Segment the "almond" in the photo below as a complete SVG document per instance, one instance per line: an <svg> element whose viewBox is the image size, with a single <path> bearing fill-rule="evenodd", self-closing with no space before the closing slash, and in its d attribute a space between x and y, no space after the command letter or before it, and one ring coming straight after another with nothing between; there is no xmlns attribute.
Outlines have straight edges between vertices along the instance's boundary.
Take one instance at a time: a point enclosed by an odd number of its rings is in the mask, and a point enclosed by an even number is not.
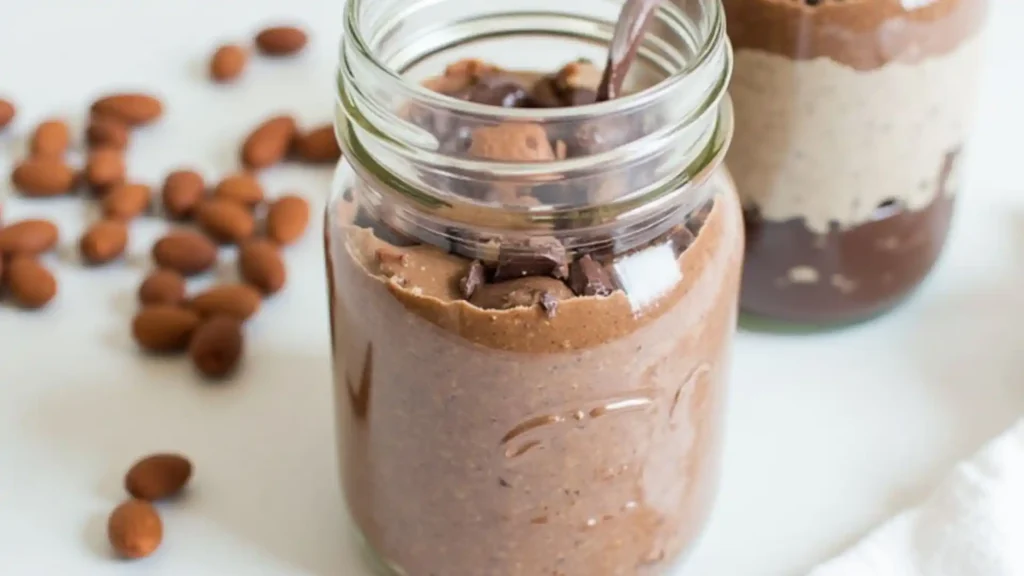
<svg viewBox="0 0 1024 576"><path fill-rule="evenodd" d="M227 176L219 182L213 191L213 196L219 199L230 200L250 207L254 207L264 200L264 190L255 176L248 173L241 172Z"/></svg>
<svg viewBox="0 0 1024 576"><path fill-rule="evenodd" d="M177 170L168 175L164 183L162 194L163 205L166 213L170 218L181 219L190 216L195 207L203 197L205 190L205 183L202 176L198 172L191 170Z"/></svg>
<svg viewBox="0 0 1024 576"><path fill-rule="evenodd" d="M54 157L35 157L24 161L13 170L11 177L12 184L24 195L31 197L48 197L68 194L75 185L75 172L62 159Z"/></svg>
<svg viewBox="0 0 1024 576"><path fill-rule="evenodd" d="M281 161L287 153L297 130L297 126L294 118L284 115L278 115L267 120L255 128L244 141L241 152L241 159L244 165L251 169L261 169L275 164Z"/></svg>
<svg viewBox="0 0 1024 576"><path fill-rule="evenodd" d="M139 559L150 555L160 546L163 535L163 525L157 510L148 502L140 500L129 500L115 508L108 519L107 530L110 543L117 555L126 559Z"/></svg>
<svg viewBox="0 0 1024 576"><path fill-rule="evenodd" d="M194 275L208 270L216 263L217 255L217 247L210 239L203 235L195 232L182 230L170 233L155 243L152 250L153 257L158 266L176 271L186 276Z"/></svg>
<svg viewBox="0 0 1024 576"><path fill-rule="evenodd" d="M130 220L140 215L149 208L151 192L150 187L143 184L119 184L112 187L103 198L102 205L104 216L109 219Z"/></svg>
<svg viewBox="0 0 1024 576"><path fill-rule="evenodd" d="M260 290L265 294L272 294L277 292L284 286L286 279L286 269L277 246L272 242L262 239L252 239L241 246L238 260L240 274L245 281Z"/></svg>
<svg viewBox="0 0 1024 576"><path fill-rule="evenodd" d="M125 488L135 499L150 501L161 500L178 494L188 482L192 473L192 464L186 457L176 454L153 454L138 460L128 471L125 478Z"/></svg>
<svg viewBox="0 0 1024 576"><path fill-rule="evenodd" d="M227 316L217 316L207 321L199 327L193 337L189 347L189 353L194 365L198 371L208 378L222 378L228 376L237 368L242 352L244 339L240 320Z"/></svg>
<svg viewBox="0 0 1024 576"><path fill-rule="evenodd" d="M268 210L266 220L266 229L268 237L275 242L281 245L291 244L300 238L305 232L308 225L310 214L309 204L304 198L293 195L288 195L280 198L271 204Z"/></svg>
<svg viewBox="0 0 1024 576"><path fill-rule="evenodd" d="M313 129L297 137L294 143L294 152L301 160L311 163L333 163L338 161L342 154L338 141L335 135L333 124L327 124Z"/></svg>
<svg viewBox="0 0 1024 576"><path fill-rule="evenodd" d="M0 229L0 255L8 256L15 255L29 255L33 256L53 249L57 244L59 235L58 228L51 221L39 219L27 219L9 225Z"/></svg>
<svg viewBox="0 0 1024 576"><path fill-rule="evenodd" d="M0 97L0 130L2 130L12 122L16 114L16 109L13 103Z"/></svg>
<svg viewBox="0 0 1024 576"><path fill-rule="evenodd" d="M255 221L253 215L242 205L232 201L217 199L207 199L200 203L196 209L196 219L203 231L216 241L224 243L237 243L252 236L255 229Z"/></svg>
<svg viewBox="0 0 1024 576"><path fill-rule="evenodd" d="M70 143L70 131L66 122L59 120L48 120L39 124L34 131L29 143L30 153L34 156L58 157L63 155L67 150Z"/></svg>
<svg viewBox="0 0 1024 576"><path fill-rule="evenodd" d="M126 167L123 152L112 148L100 148L91 150L88 156L84 172L84 178L86 182L94 191L100 193L105 192L111 187L121 183L125 180Z"/></svg>
<svg viewBox="0 0 1024 576"><path fill-rule="evenodd" d="M82 237L79 246L82 259L89 264L96 265L110 262L122 256L127 246L128 238L128 229L124 222L117 220L102 220L89 227Z"/></svg>
<svg viewBox="0 0 1024 576"><path fill-rule="evenodd" d="M159 99L151 95L139 93L121 93L106 96L93 103L90 110L96 115L114 118L121 121L130 126L136 126L150 123L158 119L163 114L163 105Z"/></svg>
<svg viewBox="0 0 1024 576"><path fill-rule="evenodd" d="M223 83L233 81L239 77L245 69L248 58L247 50L241 46L228 44L219 47L213 55L210 62L210 76L214 81Z"/></svg>
<svg viewBox="0 0 1024 576"><path fill-rule="evenodd" d="M255 36L255 43L260 52L269 56L289 56L297 53L304 48L308 40L307 34L300 28L289 26L277 26L263 29Z"/></svg>
<svg viewBox="0 0 1024 576"><path fill-rule="evenodd" d="M31 256L19 255L9 262L6 268L5 275L6 286L14 300L19 305L28 309L36 309L44 307L57 295L57 284L53 275L44 266Z"/></svg>
<svg viewBox="0 0 1024 576"><path fill-rule="evenodd" d="M86 139L89 146L95 148L111 148L119 150L124 150L127 146L129 139L129 128L125 123L115 118L97 117L92 117L86 131Z"/></svg>
<svg viewBox="0 0 1024 576"><path fill-rule="evenodd" d="M154 352L171 352L183 350L187 347L192 334L199 325L201 320L198 314L192 310L171 305L153 305L145 307L137 313L132 322L132 330L133 336L139 346L146 350Z"/></svg>
<svg viewBox="0 0 1024 576"><path fill-rule="evenodd" d="M190 309L204 317L211 317L219 315L229 316L244 321L253 316L259 309L261 302L261 295L256 289L246 284L235 283L237 284L224 284L212 287L192 298L188 305Z"/></svg>
<svg viewBox="0 0 1024 576"><path fill-rule="evenodd" d="M175 305L184 302L186 291L186 282L183 276L174 270L166 269L158 269L147 277L140 286L138 295L140 302L144 305L164 304Z"/></svg>

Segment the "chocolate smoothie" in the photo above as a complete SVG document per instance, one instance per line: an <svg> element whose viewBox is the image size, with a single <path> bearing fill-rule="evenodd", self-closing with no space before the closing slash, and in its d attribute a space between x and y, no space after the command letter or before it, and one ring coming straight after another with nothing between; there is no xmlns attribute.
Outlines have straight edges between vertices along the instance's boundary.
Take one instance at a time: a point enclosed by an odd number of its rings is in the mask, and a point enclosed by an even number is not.
<svg viewBox="0 0 1024 576"><path fill-rule="evenodd" d="M725 0L729 34L737 54L731 92L736 112L736 137L726 159L736 179L746 214L748 247L743 282L742 308L775 319L805 323L842 323L868 317L891 307L922 281L942 251L959 182L957 163L969 129L987 0L936 0L922 3L899 0Z"/></svg>
<svg viewBox="0 0 1024 576"><path fill-rule="evenodd" d="M647 243L624 250L570 249L548 237L532 237L507 254L508 240L480 241L472 251L433 241L363 204L360 188L334 204L327 218L327 242L342 470L349 511L369 546L395 573L415 576L661 575L685 551L705 522L716 486L725 380L737 306L743 245L741 207L729 175L720 169L701 185L708 202ZM579 62L553 75L510 74L478 64L451 68L447 77L427 82L431 88L505 106L568 106L594 99L592 87L565 83ZM436 118L418 119L444 135L442 146L481 158L542 161L585 153L582 138L568 143L529 126L460 134L458 128L437 129ZM497 186L502 195L530 204L540 201Z"/></svg>

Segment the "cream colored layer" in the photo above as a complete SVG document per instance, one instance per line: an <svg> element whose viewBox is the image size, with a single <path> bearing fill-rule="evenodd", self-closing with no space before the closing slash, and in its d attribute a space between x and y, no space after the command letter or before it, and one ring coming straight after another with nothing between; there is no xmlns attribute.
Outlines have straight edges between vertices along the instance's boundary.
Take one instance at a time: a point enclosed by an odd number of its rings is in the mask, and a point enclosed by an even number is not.
<svg viewBox="0 0 1024 576"><path fill-rule="evenodd" d="M878 205L888 200L898 200L911 209L923 208L941 193L956 193L955 173L944 188L940 182L946 155L961 146L969 132L981 46L980 38L973 38L952 52L913 64L893 63L877 70L859 71L825 58L799 61L756 50L738 50L731 94L735 105L736 132L727 160L746 207L756 207L765 219L776 221L803 218L811 231L826 232L833 221L846 228L868 221Z"/></svg>

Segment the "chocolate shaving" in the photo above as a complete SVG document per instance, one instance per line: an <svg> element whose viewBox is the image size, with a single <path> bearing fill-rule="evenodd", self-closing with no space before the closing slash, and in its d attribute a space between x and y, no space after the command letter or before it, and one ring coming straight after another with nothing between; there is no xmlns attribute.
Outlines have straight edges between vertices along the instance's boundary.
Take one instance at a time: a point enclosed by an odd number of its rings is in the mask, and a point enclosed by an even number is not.
<svg viewBox="0 0 1024 576"><path fill-rule="evenodd" d="M493 281L501 281L530 276L552 276L556 278L564 279L568 271L566 265L567 258L565 248L558 239L550 236L530 238L523 242L510 242L502 245L499 251L498 260L493 277Z"/></svg>
<svg viewBox="0 0 1024 576"><path fill-rule="evenodd" d="M555 317L559 303L558 299L549 292L545 291L540 295L540 304L546 315L550 319Z"/></svg>
<svg viewBox="0 0 1024 576"><path fill-rule="evenodd" d="M569 286L577 296L609 296L613 290L613 283L610 276L605 268L588 254L575 261L570 267L569 274Z"/></svg>
<svg viewBox="0 0 1024 576"><path fill-rule="evenodd" d="M478 260L474 260L471 264L467 272L466 276L459 281L460 292L464 299L469 300L480 286L485 283L485 270L483 264Z"/></svg>

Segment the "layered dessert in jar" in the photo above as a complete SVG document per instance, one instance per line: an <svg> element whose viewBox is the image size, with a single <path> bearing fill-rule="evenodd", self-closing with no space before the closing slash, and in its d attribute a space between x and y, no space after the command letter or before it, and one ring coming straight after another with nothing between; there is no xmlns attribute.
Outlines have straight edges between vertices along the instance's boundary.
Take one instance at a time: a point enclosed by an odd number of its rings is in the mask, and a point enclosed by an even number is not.
<svg viewBox="0 0 1024 576"><path fill-rule="evenodd" d="M725 380L736 317L743 248L742 214L731 178L720 168L702 172L644 223L629 221L593 234L592 221L570 212L553 219L547 232L520 233L518 216L580 195L594 207L650 174L642 169L635 178L579 181L560 175L539 186L471 178L457 168L423 180L509 212L505 229L417 226L415 217L380 199L389 180L357 166L329 207L325 230L336 366L336 395L343 480L348 508L366 544L388 573L429 576L662 575L685 551L705 524L717 483ZM443 152L457 158L533 166L586 159L643 136L647 128L614 124L558 125L518 122L466 127L432 111L406 106L404 116L437 136ZM587 62L574 62L551 74L511 72L478 61L459 62L424 85L459 100L518 109L567 108L592 103L600 72ZM359 165L357 146L345 141L348 160Z"/></svg>
<svg viewBox="0 0 1024 576"><path fill-rule="evenodd" d="M936 262L945 241L960 181L958 168L970 130L987 0L724 0L729 35L735 50L735 69L730 90L736 110L736 136L727 158L742 199L746 217L747 249L742 292L742 309L757 315L795 323L836 324L864 319L889 309L922 281Z"/></svg>

